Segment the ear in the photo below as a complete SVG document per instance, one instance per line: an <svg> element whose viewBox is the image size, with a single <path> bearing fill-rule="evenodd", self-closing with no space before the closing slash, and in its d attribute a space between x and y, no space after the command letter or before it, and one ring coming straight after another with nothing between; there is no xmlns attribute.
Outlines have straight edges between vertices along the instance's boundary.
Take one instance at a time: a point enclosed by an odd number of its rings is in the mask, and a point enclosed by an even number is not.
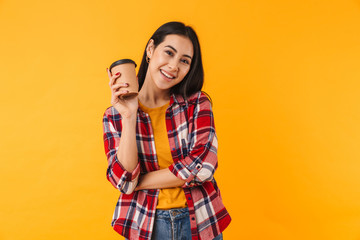
<svg viewBox="0 0 360 240"><path fill-rule="evenodd" d="M154 40L152 39L150 39L146 48L146 52L148 57L151 58L154 51Z"/></svg>

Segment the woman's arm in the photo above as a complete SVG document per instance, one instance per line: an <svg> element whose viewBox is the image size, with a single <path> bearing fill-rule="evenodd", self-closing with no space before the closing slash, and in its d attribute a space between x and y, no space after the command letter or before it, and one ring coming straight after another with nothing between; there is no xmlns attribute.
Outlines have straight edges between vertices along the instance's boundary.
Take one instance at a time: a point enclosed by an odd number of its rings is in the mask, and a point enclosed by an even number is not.
<svg viewBox="0 0 360 240"><path fill-rule="evenodd" d="M117 151L117 157L122 165L127 171L132 172L136 167L138 163L137 147L136 140L136 116L133 116L134 119L124 118L122 120L122 132L121 137L119 141L119 147Z"/></svg>
<svg viewBox="0 0 360 240"><path fill-rule="evenodd" d="M125 169L130 172L134 170L137 165L138 161L137 153L136 132L136 123L138 104L138 99L136 98L123 100L118 97L129 91L123 90L124 87L128 86L128 83L117 83L118 78L122 77L120 71L113 75L107 68L108 76L110 80L109 85L111 89L112 94L111 99L111 103L121 116L121 129L117 130L122 132L119 141L117 152L117 157L120 162Z"/></svg>
<svg viewBox="0 0 360 240"><path fill-rule="evenodd" d="M194 109L189 118L189 135L191 136L187 153L183 159L180 159L169 166L169 169L176 177L187 182L181 187L191 187L201 185L205 182L212 181L214 173L218 166L217 155L217 150L218 144L215 130L214 119L210 100L208 98L203 92L196 94L196 101Z"/></svg>
<svg viewBox="0 0 360 240"><path fill-rule="evenodd" d="M138 104L138 100L137 98L122 100L118 97L126 92L123 88L129 85L125 83L116 83L117 79L121 76L121 73L117 73L113 76L107 68L108 75L110 80L109 84L112 92L111 101L112 107L107 109L103 118L104 140L105 151L108 159L107 179L118 189L123 193L128 194L132 193L136 185L140 171L140 166L138 162L136 136L136 123Z"/></svg>
<svg viewBox="0 0 360 240"><path fill-rule="evenodd" d="M112 185L123 193L128 194L132 193L137 184L138 177L140 173L140 166L138 162L136 142L135 138L136 136L136 122L119 121L120 115L112 108L108 108L105 113L103 118L104 138L104 143L105 151L108 161L107 178Z"/></svg>
<svg viewBox="0 0 360 240"><path fill-rule="evenodd" d="M152 189L160 189L167 188L180 187L184 185L185 181L180 179L173 174L168 168L164 169L150 172L146 174L141 177L140 178L139 182L135 190Z"/></svg>

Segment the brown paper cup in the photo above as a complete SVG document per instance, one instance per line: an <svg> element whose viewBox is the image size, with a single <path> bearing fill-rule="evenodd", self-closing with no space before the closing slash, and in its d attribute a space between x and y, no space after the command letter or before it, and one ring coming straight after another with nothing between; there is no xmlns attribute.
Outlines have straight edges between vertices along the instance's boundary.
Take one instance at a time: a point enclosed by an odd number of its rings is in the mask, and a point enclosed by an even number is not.
<svg viewBox="0 0 360 240"><path fill-rule="evenodd" d="M121 73L121 75L116 81L116 83L127 83L130 85L129 86L125 88L125 87L121 89L127 90L129 91L128 93L120 95L119 98L122 99L129 99L137 96L138 94L138 89L139 87L136 75L135 67L136 69L136 64L133 60L129 59L121 59L111 64L110 68L109 69L112 75L113 75L119 72Z"/></svg>

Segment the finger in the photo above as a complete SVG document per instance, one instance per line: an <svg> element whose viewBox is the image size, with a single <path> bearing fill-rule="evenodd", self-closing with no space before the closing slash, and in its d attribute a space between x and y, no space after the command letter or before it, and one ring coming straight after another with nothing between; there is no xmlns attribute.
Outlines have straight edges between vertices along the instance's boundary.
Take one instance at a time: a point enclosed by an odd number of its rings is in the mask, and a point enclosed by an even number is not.
<svg viewBox="0 0 360 240"><path fill-rule="evenodd" d="M120 97L118 96L125 94L129 92L128 90L121 90L114 93L115 98L116 97Z"/></svg>
<svg viewBox="0 0 360 240"><path fill-rule="evenodd" d="M113 75L109 72L110 76L109 74L110 78L109 86L110 84L110 86L114 84L116 81L116 79L120 77L121 75L121 73L119 72Z"/></svg>
<svg viewBox="0 0 360 240"><path fill-rule="evenodd" d="M107 71L110 82L109 83L110 87L112 85L114 81L113 76L109 69L107 67Z"/></svg>
<svg viewBox="0 0 360 240"><path fill-rule="evenodd" d="M112 84L115 84L117 79L122 75L120 74L122 73L118 72L116 73L112 76L113 80Z"/></svg>
<svg viewBox="0 0 360 240"><path fill-rule="evenodd" d="M109 69L107 68L106 68L108 76L108 77L110 80L109 85L111 85L111 81L112 75Z"/></svg>
<svg viewBox="0 0 360 240"><path fill-rule="evenodd" d="M115 84L111 86L111 90L114 91L114 92L119 90L120 88L124 88L129 86L129 84L127 83L117 83L119 84Z"/></svg>

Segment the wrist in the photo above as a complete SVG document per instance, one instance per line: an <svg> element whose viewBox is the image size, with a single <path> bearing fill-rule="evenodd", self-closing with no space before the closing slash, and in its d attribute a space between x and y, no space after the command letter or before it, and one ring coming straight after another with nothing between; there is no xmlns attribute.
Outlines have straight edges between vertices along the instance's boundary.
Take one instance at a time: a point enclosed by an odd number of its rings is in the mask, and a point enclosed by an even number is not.
<svg viewBox="0 0 360 240"><path fill-rule="evenodd" d="M136 126L136 120L137 116L135 113L134 115L128 116L122 116L122 120L121 120L123 127L125 127L130 126L128 127L134 126L132 127Z"/></svg>

